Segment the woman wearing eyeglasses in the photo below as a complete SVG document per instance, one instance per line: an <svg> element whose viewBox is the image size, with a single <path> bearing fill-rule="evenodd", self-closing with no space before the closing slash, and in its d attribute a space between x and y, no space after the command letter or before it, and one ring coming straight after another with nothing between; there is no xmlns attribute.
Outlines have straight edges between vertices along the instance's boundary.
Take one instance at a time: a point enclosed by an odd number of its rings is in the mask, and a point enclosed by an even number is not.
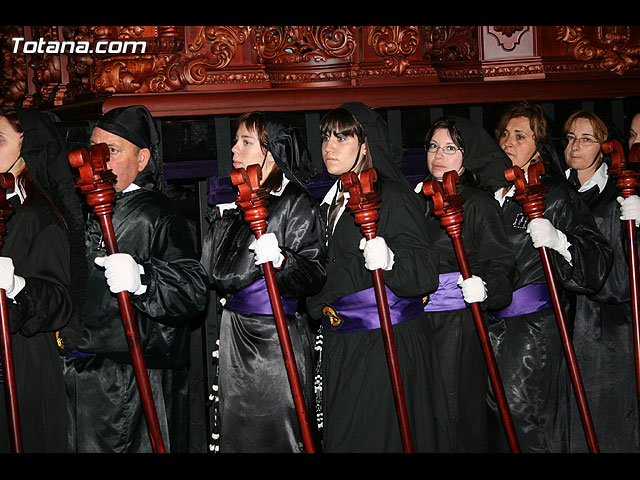
<svg viewBox="0 0 640 480"><path fill-rule="evenodd" d="M608 239L614 252L612 269L603 286L598 292L590 295L574 295L572 299L575 318L573 343L601 452L640 452L633 338L625 222L620 220L640 220L637 194L623 200L616 185L616 179L608 174L609 165L601 149L601 143L607 140L608 130L604 122L593 112L582 110L571 115L566 121L563 129L567 142L564 154L569 168L566 172L568 178L588 205L599 228ZM587 452L587 446L577 408L571 411L571 452Z"/></svg>
<svg viewBox="0 0 640 480"><path fill-rule="evenodd" d="M510 158L513 165L521 167L526 175L532 163L544 161L546 170L540 182L548 188L544 201L546 208L543 218L528 221L521 206L514 198L515 187L495 191L495 197L501 206L505 230L510 244L515 254L520 274L516 284L511 305L498 312L490 312L489 328L495 353L522 452L566 452L568 448L568 407L573 394L556 319L539 251L539 247L547 247L557 282L563 292L593 293L599 290L611 264L611 249L596 225L587 206L561 175L555 175L551 161L555 153L546 142L547 124L542 107L522 102L509 108L499 121L496 132L500 146ZM492 435L493 450L506 451L507 445L493 397L488 399L497 428Z"/></svg>
<svg viewBox="0 0 640 480"><path fill-rule="evenodd" d="M456 117L444 117L435 122L427 133L425 146L428 171L425 181L434 180L441 182L445 173L454 170L460 177L458 191L464 198L463 210L462 239L473 276L463 281L451 239L433 211L433 202L422 194L422 182L416 189L426 204L426 214L432 244L439 254L439 288L429 298L424 308L427 313L424 325L436 346L440 369L434 375L443 376L450 414L449 435L454 452L488 452L486 402L488 384L485 360L469 303L479 302L483 310L502 308L510 303L512 287L517 277L514 255L506 239L499 207L482 185L494 189L507 184L503 173L510 161L487 131L468 119Z"/></svg>

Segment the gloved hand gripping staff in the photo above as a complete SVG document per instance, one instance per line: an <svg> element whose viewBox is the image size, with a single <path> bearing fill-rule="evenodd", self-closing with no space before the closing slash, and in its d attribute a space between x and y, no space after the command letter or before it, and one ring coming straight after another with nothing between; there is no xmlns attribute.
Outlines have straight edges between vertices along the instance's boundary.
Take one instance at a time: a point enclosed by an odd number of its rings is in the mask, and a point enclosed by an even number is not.
<svg viewBox="0 0 640 480"><path fill-rule="evenodd" d="M462 240L463 208L464 197L457 193L456 185L459 179L457 172L448 170L443 176L442 186L437 180L426 182L423 186L423 193L432 198L435 214L451 239L463 279L470 279L472 275ZM490 377L491 382L511 452L520 454L520 448L505 394L499 371L479 303L473 302L470 306Z"/></svg>
<svg viewBox="0 0 640 480"><path fill-rule="evenodd" d="M640 293L639 288L640 272L638 260L636 227L634 219L624 221L626 229L630 288L632 317L636 372L636 387L640 412ZM637 195L637 188L640 184L640 144L633 144L629 154L629 161L625 162L622 146L617 140L609 140L601 144L601 150L606 154L611 154L611 166L608 173L617 179L617 185L622 197L626 199L632 195Z"/></svg>
<svg viewBox="0 0 640 480"><path fill-rule="evenodd" d="M414 450L400 371L397 356L395 342L391 324L391 317L384 282L382 269L371 270L373 278L374 288L391 380L403 447L405 453L413 453ZM378 193L373 190L373 185L377 179L377 173L374 167L361 172L360 178L353 172L347 172L341 175L341 184L349 190L349 199L346 206L354 216L355 221L367 241L376 237L379 205L382 199Z"/></svg>
<svg viewBox="0 0 640 480"><path fill-rule="evenodd" d="M599 448L574 350L568 328L565 311L551 262L548 247L540 247L539 250L549 290L551 296L571 379L576 397L581 418L590 452L595 453L599 452ZM546 207L544 201L548 188L540 182L540 177L544 172L544 165L539 162L531 165L528 169L528 182L521 168L517 166L510 167L505 170L505 178L509 181L513 181L515 186L515 199L523 208L523 212L529 219L542 218Z"/></svg>
<svg viewBox="0 0 640 480"><path fill-rule="evenodd" d="M69 159L71 166L78 169L79 175L76 181L76 185L86 197L87 205L92 207L100 222L106 248L108 255L119 253L111 218L111 214L115 200L115 189L116 175L106 167L109 157L109 151L106 143L92 145L90 154L85 148L69 152ZM122 316L127 341L132 358L136 378L141 397L145 417L154 453L165 453L165 449L143 355L137 326L128 291L121 291L117 296Z"/></svg>
<svg viewBox="0 0 640 480"><path fill-rule="evenodd" d="M16 384L11 343L8 313L6 299L6 293L4 289L0 289L0 330L2 353L2 371L4 378L5 395L7 407L8 423L10 434L11 448L14 453L23 453ZM13 213L13 209L6 198L6 189L14 189L15 181L13 175L8 173L0 173L0 250L4 243L4 237L7 233L6 222Z"/></svg>
<svg viewBox="0 0 640 480"><path fill-rule="evenodd" d="M266 262L262 264L265 279L273 311L286 369L299 422L304 445L307 453L315 453L316 449L314 443L294 355L281 298L272 262ZM233 170L230 175L232 183L237 186L239 192L236 202L242 209L246 220L257 239L266 233L268 213L266 206L269 192L260 187L261 169L259 165L249 165L246 170L242 168Z"/></svg>

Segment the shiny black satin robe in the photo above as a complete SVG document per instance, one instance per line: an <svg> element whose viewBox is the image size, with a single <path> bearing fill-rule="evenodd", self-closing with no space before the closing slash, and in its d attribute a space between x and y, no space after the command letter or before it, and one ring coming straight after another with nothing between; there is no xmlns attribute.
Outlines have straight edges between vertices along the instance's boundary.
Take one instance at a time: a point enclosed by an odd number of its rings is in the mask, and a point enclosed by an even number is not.
<svg viewBox="0 0 640 480"><path fill-rule="evenodd" d="M572 295L571 299L574 321L573 342L600 450L604 453L623 453L640 451L638 408L633 340L633 332L630 293L626 222L620 220L620 208L616 199L619 194L615 178L610 177L604 189L600 194L597 186L579 194L589 206L599 228L608 239L614 252L612 268L602 288L594 294ZM588 452L584 431L576 404L571 411L571 452Z"/></svg>
<svg viewBox="0 0 640 480"><path fill-rule="evenodd" d="M199 262L187 222L169 198L155 190L142 188L117 195L112 216L112 222L120 252L130 254L144 269L142 283L148 286L146 292L140 295L129 294L138 327L142 349L165 446L167 452L186 452L188 442L188 412L187 377L189 334L189 321L204 310L207 300L206 272ZM64 358L64 371L70 418L70 444L73 451L86 453L107 452L150 453L152 449L124 329L117 296L110 292L104 276L104 269L94 264L95 257L107 255L98 219L93 213L87 222L87 265L88 271L87 300L84 312L84 332L77 349L89 356Z"/></svg>
<svg viewBox="0 0 640 480"><path fill-rule="evenodd" d="M488 324L492 342L522 452L567 452L568 448L569 401L573 393L553 307L529 314L502 319L490 316ZM558 285L565 291L591 293L600 289L611 266L612 254L610 246L599 230L587 206L574 189L562 178L545 173L540 181L549 188L544 200L546 207L544 215L556 228L566 234L572 259L570 264L556 251L548 249ZM519 278L513 290L529 284L547 283L539 251L535 249L526 230L528 223L520 205L511 197L506 199L502 207L505 229L519 268ZM509 451L494 399L490 394L489 399L493 422L491 441L493 450Z"/></svg>
<svg viewBox="0 0 640 480"><path fill-rule="evenodd" d="M363 452L385 453L403 451L381 328L348 333L333 332L328 328L323 328L322 370L323 445L326 452L334 453ZM399 297L422 297L438 288L437 256L430 244L422 207L410 188L386 177L379 177L376 186L381 196L376 236L383 237L395 256L392 270L383 272L384 283ZM415 452L449 451L448 414L442 387L435 386L442 379L434 378L429 363L437 361L433 344L423 328L424 314L392 326ZM321 292L306 301L313 318L322 318L322 308L333 300L373 287L372 273L365 268L363 255L358 246L363 236L351 213L346 209L339 218L328 242L327 280Z"/></svg>
<svg viewBox="0 0 640 480"><path fill-rule="evenodd" d="M435 344L442 376L445 380L450 411L450 436L454 452L484 452L488 451L486 398L488 390L486 363L471 310L468 306L464 309L434 312L429 311L424 324ZM457 192L465 198L463 205L462 241L472 274L481 278L486 283L487 299L480 304L482 311L502 309L511 302L512 287L516 281L518 274L514 255L510 247L505 233L499 204L488 193L469 185L461 185ZM439 254L439 274L461 272L451 238L432 211L433 205L430 200L427 204L427 220L432 244ZM426 198L421 192L420 197Z"/></svg>
<svg viewBox="0 0 640 480"><path fill-rule="evenodd" d="M64 227L47 204L39 196L33 196L30 206L18 206L7 223L7 232L2 250L3 256L12 258L16 274L25 278L26 285L13 301L7 298L15 374L24 453L61 453L67 451L67 428L65 392L56 339L56 331L65 326L71 315L72 306L70 295L69 244ZM10 448L4 392L0 396L0 451L9 452Z"/></svg>
<svg viewBox="0 0 640 480"><path fill-rule="evenodd" d="M211 366L218 371L218 424L211 427L219 435L219 452L224 453L287 453L304 451L300 429L273 315L244 314L222 306L219 316L217 364ZM300 299L297 312L285 315L309 419L313 430L314 393L313 389L314 357L313 351L314 337L309 319L305 312L303 298L321 289L325 279L325 266L324 228L317 203L302 186L290 181L284 188L281 195L269 195L267 207L269 212L267 233L274 233L285 259L275 274L281 296L290 299ZM239 207L221 213L215 206L208 215L210 226L203 243L202 263L209 273L210 286L223 298L239 291L263 277L262 267L255 265L254 253L247 248L256 239Z"/></svg>

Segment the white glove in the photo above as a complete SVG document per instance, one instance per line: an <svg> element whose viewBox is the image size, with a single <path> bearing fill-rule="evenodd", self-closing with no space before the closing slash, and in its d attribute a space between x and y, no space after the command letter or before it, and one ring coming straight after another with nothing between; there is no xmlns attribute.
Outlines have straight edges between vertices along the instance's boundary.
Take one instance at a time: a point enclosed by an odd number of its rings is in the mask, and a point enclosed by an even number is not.
<svg viewBox="0 0 640 480"><path fill-rule="evenodd" d="M464 281L462 275L460 275L457 282L458 286L461 288L463 297L466 303L470 304L473 303L482 302L487 299L487 291L485 282L481 278L474 275Z"/></svg>
<svg viewBox="0 0 640 480"><path fill-rule="evenodd" d="M143 267L137 263L129 254L123 253L117 253L104 257L98 257L94 260L96 265L105 268L105 276L111 292L116 294L123 291L127 291L136 295L141 295L147 290L147 286L141 283L141 276L144 272Z"/></svg>
<svg viewBox="0 0 640 480"><path fill-rule="evenodd" d="M11 299L14 299L17 294L23 289L26 283L25 279L22 277L14 274L14 267L12 259L8 257L0 257L0 288L5 290L6 296Z"/></svg>
<svg viewBox="0 0 640 480"><path fill-rule="evenodd" d="M271 262L275 268L280 268L284 260L284 257L278 244L278 241L274 233L267 233L262 235L256 240L254 240L248 248L255 253L255 265L260 265L264 263Z"/></svg>
<svg viewBox="0 0 640 480"><path fill-rule="evenodd" d="M530 236L535 248L547 247L557 251L569 262L571 262L571 255L568 249L570 245L565 234L554 227L550 221L544 218L537 218L530 221L526 231Z"/></svg>
<svg viewBox="0 0 640 480"><path fill-rule="evenodd" d="M362 239L361 240L358 247L362 250L365 261L365 267L371 271L379 269L388 270L392 269L394 262L394 254L387 245L383 237L376 237L370 240Z"/></svg>
<svg viewBox="0 0 640 480"><path fill-rule="evenodd" d="M635 220L636 227L640 225L640 198L636 195L632 195L626 198L620 197L622 196L617 197L617 200L620 205L620 210L621 214L620 219L623 220Z"/></svg>

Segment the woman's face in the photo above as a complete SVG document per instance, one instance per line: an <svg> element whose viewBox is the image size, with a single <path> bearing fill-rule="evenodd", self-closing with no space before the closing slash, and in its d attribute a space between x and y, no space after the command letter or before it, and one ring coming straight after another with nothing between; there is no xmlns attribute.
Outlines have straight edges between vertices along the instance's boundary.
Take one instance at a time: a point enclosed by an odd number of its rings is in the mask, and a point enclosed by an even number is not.
<svg viewBox="0 0 640 480"><path fill-rule="evenodd" d="M566 135L568 142L564 152L567 165L571 168L586 173L594 171L599 167L600 163L596 161L600 154L600 145L595 136L593 127L590 121L585 118L577 118L572 122L567 131Z"/></svg>
<svg viewBox="0 0 640 480"><path fill-rule="evenodd" d="M20 156L23 135L17 132L8 120L4 117L0 117L0 173L11 173L16 177L25 167L25 162Z"/></svg>
<svg viewBox="0 0 640 480"><path fill-rule="evenodd" d="M522 168L526 171L536 150L536 143L533 132L530 126L529 118L525 117L515 117L510 119L499 138L499 145L505 152L510 159L513 166L517 166Z"/></svg>
<svg viewBox="0 0 640 480"><path fill-rule="evenodd" d="M448 130L444 128L436 129L427 145L427 166L433 177L442 182L443 175L448 171L454 170L460 174L463 169L462 165L463 161L463 153L454 143Z"/></svg>
<svg viewBox="0 0 640 480"><path fill-rule="evenodd" d="M322 143L322 153L324 162L329 173L335 175L340 175L352 169L354 163L359 164L362 160L365 154L365 147L363 144L358 157L358 162L356 162L356 156L358 155L359 141L356 136L347 136L331 133L323 136ZM357 169L354 166L353 170Z"/></svg>
<svg viewBox="0 0 640 480"><path fill-rule="evenodd" d="M270 152L266 153L266 159L256 132L248 129L244 123L239 125L236 135L235 143L232 148L233 158L233 165L234 169L242 168L246 169L248 166L256 164L260 165L264 164L262 167L262 181L265 180L273 165L275 163Z"/></svg>

